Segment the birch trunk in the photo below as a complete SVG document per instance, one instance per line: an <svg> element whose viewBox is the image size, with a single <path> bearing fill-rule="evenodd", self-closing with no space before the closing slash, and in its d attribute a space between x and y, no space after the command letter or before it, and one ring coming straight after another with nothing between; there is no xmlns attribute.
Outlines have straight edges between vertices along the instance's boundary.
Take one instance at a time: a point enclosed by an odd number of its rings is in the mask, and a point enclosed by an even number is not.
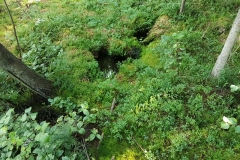
<svg viewBox="0 0 240 160"><path fill-rule="evenodd" d="M238 35L240 31L240 8L233 24L231 29L224 46L221 53L218 57L211 74L212 74L212 76L217 78L218 77L220 76L220 72L222 71L224 67L227 62L228 58L230 54L234 44L238 37Z"/></svg>

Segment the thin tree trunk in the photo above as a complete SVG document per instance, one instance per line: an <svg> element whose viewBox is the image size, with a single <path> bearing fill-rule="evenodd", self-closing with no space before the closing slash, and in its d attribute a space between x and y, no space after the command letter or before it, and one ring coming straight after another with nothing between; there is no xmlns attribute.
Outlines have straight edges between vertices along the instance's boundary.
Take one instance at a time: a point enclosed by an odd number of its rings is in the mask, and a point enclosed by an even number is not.
<svg viewBox="0 0 240 160"><path fill-rule="evenodd" d="M179 13L180 14L183 12L186 0L182 0L182 1Z"/></svg>
<svg viewBox="0 0 240 160"><path fill-rule="evenodd" d="M0 68L4 71L6 72L17 80L19 81L31 90L45 98L49 98L54 95L52 94L54 93L53 90L52 83L46 79L40 76L33 70L27 67L20 59L16 57L9 51L0 43Z"/></svg>
<svg viewBox="0 0 240 160"><path fill-rule="evenodd" d="M221 53L218 57L214 67L211 74L212 74L213 77L219 77L220 73L223 69L225 65L227 62L229 56L236 40L237 40L238 36L238 35L240 32L240 8L238 12L238 13L234 22L231 29L227 39Z"/></svg>

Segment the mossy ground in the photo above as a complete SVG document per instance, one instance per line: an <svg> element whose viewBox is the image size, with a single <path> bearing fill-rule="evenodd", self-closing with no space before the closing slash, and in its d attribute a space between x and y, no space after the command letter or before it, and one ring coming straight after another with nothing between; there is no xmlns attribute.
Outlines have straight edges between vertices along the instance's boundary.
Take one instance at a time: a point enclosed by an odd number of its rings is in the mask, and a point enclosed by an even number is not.
<svg viewBox="0 0 240 160"><path fill-rule="evenodd" d="M51 0L28 4L27 1L22 1L21 6L14 0L8 2L14 18L21 46L23 51L25 63L52 81L58 89L58 96L69 98L77 104L87 101L92 109L99 109L99 119L98 124L102 131L106 131L103 140L98 147L91 146L90 155L100 160L111 159L114 155L116 160L129 159L145 159L146 155L139 146L153 153L157 159L218 159L235 158L239 156L239 135L235 134L233 130L222 131L219 124L223 115L232 116L240 120L238 96L230 93L228 88L230 84L239 84L239 78L238 70L239 64L239 40L236 44L225 73L217 80L212 80L209 75L216 59L225 41L240 4L238 0L216 2L204 0L197 0L190 2L186 2L185 10L182 15L178 15L180 3L176 0L172 0L168 2L162 1L99 1ZM119 71L114 77L106 79L100 70L94 56L98 55L101 50L105 50L110 55L129 56L133 47L142 50L139 60L130 58L119 65ZM15 38L13 34L11 22L3 3L0 2L0 11L0 42L17 55ZM114 97L116 100L114 112L110 114L110 110ZM15 84L0 84L7 88L14 88Z"/></svg>

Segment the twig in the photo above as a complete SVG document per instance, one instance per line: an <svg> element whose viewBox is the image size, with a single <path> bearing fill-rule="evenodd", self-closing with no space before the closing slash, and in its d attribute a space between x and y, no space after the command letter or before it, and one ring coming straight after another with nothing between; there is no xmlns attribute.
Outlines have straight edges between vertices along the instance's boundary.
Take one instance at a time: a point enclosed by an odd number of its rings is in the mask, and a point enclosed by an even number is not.
<svg viewBox="0 0 240 160"><path fill-rule="evenodd" d="M6 6L9 16L10 16L14 31L14 34L17 42L18 48L20 59L22 58L21 50L17 35L16 29L15 26L12 15L11 14L10 10L7 4L6 0L4 0L4 2Z"/></svg>
<svg viewBox="0 0 240 160"><path fill-rule="evenodd" d="M132 138L139 148L144 152L146 151L146 150L142 148L140 144L136 141L134 137L132 137Z"/></svg>
<svg viewBox="0 0 240 160"><path fill-rule="evenodd" d="M114 160L115 158L115 156L112 156L111 160Z"/></svg>
<svg viewBox="0 0 240 160"><path fill-rule="evenodd" d="M110 110L112 113L115 107L116 99L116 98L114 96Z"/></svg>
<svg viewBox="0 0 240 160"><path fill-rule="evenodd" d="M82 136L82 146L84 150L87 157L87 160L90 160L90 158L88 154L86 146L85 141Z"/></svg>
<svg viewBox="0 0 240 160"><path fill-rule="evenodd" d="M184 7L186 0L182 0L182 1L179 13L180 14L183 12L184 8Z"/></svg>

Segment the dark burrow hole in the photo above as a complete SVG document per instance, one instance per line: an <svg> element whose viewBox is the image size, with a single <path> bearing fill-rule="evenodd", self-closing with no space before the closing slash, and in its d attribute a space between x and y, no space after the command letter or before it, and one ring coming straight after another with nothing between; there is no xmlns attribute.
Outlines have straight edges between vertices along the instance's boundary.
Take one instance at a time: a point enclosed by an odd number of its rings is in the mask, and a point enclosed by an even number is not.
<svg viewBox="0 0 240 160"><path fill-rule="evenodd" d="M99 65L100 70L104 73L104 77L109 78L113 76L113 75L119 71L119 64L123 62L123 61L127 59L126 57L120 56L110 56L107 51L106 49L101 49L101 50L96 53L98 54L95 54L95 58L97 61Z"/></svg>
<svg viewBox="0 0 240 160"><path fill-rule="evenodd" d="M141 54L141 49L139 49L134 47L128 51L126 55L127 56L113 56L109 55L107 50L103 48L98 51L96 55L95 53L94 56L97 61L99 65L100 70L104 73L104 77L108 78L112 77L115 73L118 73L120 64L124 61L128 59L129 58L135 59L139 58L140 52Z"/></svg>
<svg viewBox="0 0 240 160"><path fill-rule="evenodd" d="M137 38L138 40L142 42L148 35L148 33L150 30L150 28L146 28L142 29L137 29L133 36Z"/></svg>

